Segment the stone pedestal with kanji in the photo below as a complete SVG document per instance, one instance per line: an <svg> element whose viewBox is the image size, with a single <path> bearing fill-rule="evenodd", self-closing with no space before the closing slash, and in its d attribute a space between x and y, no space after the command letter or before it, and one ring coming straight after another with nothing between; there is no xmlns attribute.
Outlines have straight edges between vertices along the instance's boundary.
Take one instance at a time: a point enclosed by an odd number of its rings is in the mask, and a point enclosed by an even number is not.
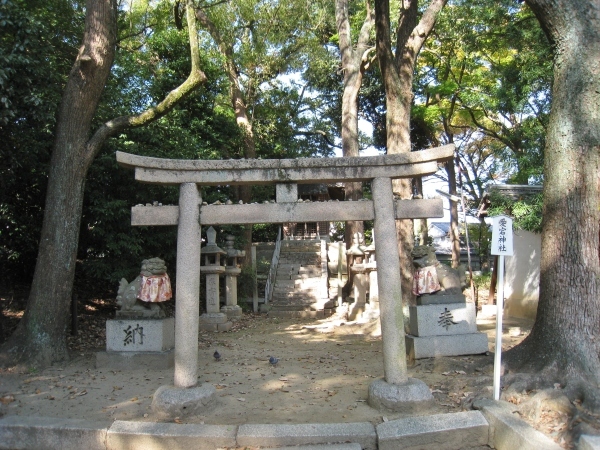
<svg viewBox="0 0 600 450"><path fill-rule="evenodd" d="M142 368L161 369L174 367L175 321L173 317L163 319L126 319L106 320L106 351L96 353L96 367L101 368L121 370Z"/></svg>
<svg viewBox="0 0 600 450"><path fill-rule="evenodd" d="M484 353L488 351L487 334L477 332L475 303L467 303L461 291L461 277L459 271L443 265L438 262L432 249L424 246L413 249L413 260L416 268L413 291L417 296L417 306L409 306L409 332L406 336L406 349L410 359L416 359L440 356L453 356Z"/></svg>
<svg viewBox="0 0 600 450"><path fill-rule="evenodd" d="M475 303L449 303L444 304L418 305L409 307L409 333L406 337L407 353L411 359L416 359L440 356L453 356L484 353L488 351L488 342L486 334L477 331L475 308Z"/></svg>

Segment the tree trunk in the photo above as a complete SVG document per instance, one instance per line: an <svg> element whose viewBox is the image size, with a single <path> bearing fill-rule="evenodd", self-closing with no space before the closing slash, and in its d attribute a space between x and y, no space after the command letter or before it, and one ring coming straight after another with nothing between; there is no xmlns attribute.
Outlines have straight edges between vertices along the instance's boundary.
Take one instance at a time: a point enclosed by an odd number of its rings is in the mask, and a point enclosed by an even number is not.
<svg viewBox="0 0 600 450"><path fill-rule="evenodd" d="M57 123L56 140L51 160L43 223L35 271L26 311L16 330L0 350L0 366L21 363L36 367L45 366L68 358L66 335L74 277L86 175L91 163L107 139L127 128L145 125L165 115L181 100L207 79L199 66L200 62L195 18L189 0L187 17L191 52L191 69L189 77L177 88L168 93L161 102L137 115L118 117L104 124L90 137L91 124L111 69L116 49L117 3L113 0L87 0L83 43L69 76L61 102Z"/></svg>
<svg viewBox="0 0 600 450"><path fill-rule="evenodd" d="M600 411L600 394L597 389L600 382L600 276L599 243L600 201L599 194L600 104L600 22L595 1L572 2L565 0L527 0L554 47L554 75L551 110L545 151L540 296L536 320L529 336L506 356L509 367L541 372L557 377L565 376L570 392L580 396L588 409Z"/></svg>
<svg viewBox="0 0 600 450"><path fill-rule="evenodd" d="M204 10L200 8L195 10L195 14L198 20L211 36L224 59L224 65L229 81L229 94L237 125L242 131L244 151L244 157L248 159L252 159L256 158L256 149L252 124L248 114L248 109L241 86L239 72L234 60L234 49L232 45L226 42L216 25L209 17ZM252 243L252 225L246 225L243 229L244 250L247 256L244 261L245 266L251 264L250 258ZM245 203L250 203L252 199L252 186L241 185L237 190L238 199Z"/></svg>
<svg viewBox="0 0 600 450"><path fill-rule="evenodd" d="M382 75L386 96L387 154L397 154L411 151L410 130L410 114L413 97L412 84L415 64L418 53L432 29L439 13L447 0L433 0L418 21L418 0L405 0L401 3L397 28L395 55L392 49L390 27L390 13L389 0L375 0L376 37L376 49ZM412 284L414 271L411 255L414 243L413 220L398 220L396 223L402 283L403 303L413 305L415 298L412 292ZM410 178L393 181L393 194L402 199L411 199L412 191Z"/></svg>
<svg viewBox="0 0 600 450"><path fill-rule="evenodd" d="M449 200L448 199L450 211L450 232L452 256L451 266L456 269L460 264L460 236L458 218L458 202ZM455 196L457 195L457 187L454 160L446 162L445 167L448 178L448 182L449 194Z"/></svg>
<svg viewBox="0 0 600 450"><path fill-rule="evenodd" d="M365 67L368 63L368 45L372 28L374 24L374 14L370 7L369 2L365 2L367 12L355 49L352 43L350 22L348 14L348 0L336 0L336 23L338 31L342 68L344 75L344 85L342 101L342 126L341 135L343 157L359 157L358 96L362 82ZM345 241L348 248L352 245L352 238L357 232L364 233L364 225L362 221L348 221L345 225ZM345 199L355 201L362 198L362 183L358 182L345 183Z"/></svg>
<svg viewBox="0 0 600 450"><path fill-rule="evenodd" d="M67 359L66 330L68 322L72 288L74 277L86 172L92 160L84 158L91 123L114 58L116 35L116 3L112 0L87 0L86 5L86 17L83 44L69 76L62 100L57 123L56 140L51 160L43 223L35 271L26 312L16 331L3 347L2 358L7 361L25 361L32 366L44 366L56 361Z"/></svg>

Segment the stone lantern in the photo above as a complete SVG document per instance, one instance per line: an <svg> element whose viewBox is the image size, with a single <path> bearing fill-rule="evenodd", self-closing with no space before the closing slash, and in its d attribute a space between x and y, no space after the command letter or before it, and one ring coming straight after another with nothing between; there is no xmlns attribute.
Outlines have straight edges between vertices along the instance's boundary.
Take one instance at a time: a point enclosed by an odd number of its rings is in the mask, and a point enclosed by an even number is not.
<svg viewBox="0 0 600 450"><path fill-rule="evenodd" d="M237 281L242 269L239 266L239 258L245 257L245 251L233 249L235 236L229 235L226 238L226 255L225 278L225 296L226 304L221 308L221 312L225 313L230 320L235 321L241 317L242 313L242 309L237 303Z"/></svg>
<svg viewBox="0 0 600 450"><path fill-rule="evenodd" d="M364 265L369 279L369 304L365 315L370 319L379 317L379 298L377 276L377 267L375 249L375 239L373 233L373 238L371 244L364 248L365 256L366 260Z"/></svg>
<svg viewBox="0 0 600 450"><path fill-rule="evenodd" d="M363 238L361 233L355 233L353 237L353 244L347 252L349 260L349 267L353 288L353 292L354 302L349 305L348 320L355 320L360 317L365 310L366 300L366 295L368 284L368 278L366 274L364 246L360 245Z"/></svg>
<svg viewBox="0 0 600 450"><path fill-rule="evenodd" d="M201 256L204 256L204 263L201 267L201 273L205 274L206 278L206 313L200 316L200 321L199 328L206 331L226 331L231 329L232 323L228 321L227 315L220 311L219 282L219 276L225 272L225 267L221 265L221 255L226 255L227 253L216 245L216 232L212 226L206 231L207 239L207 243L205 247L201 249Z"/></svg>

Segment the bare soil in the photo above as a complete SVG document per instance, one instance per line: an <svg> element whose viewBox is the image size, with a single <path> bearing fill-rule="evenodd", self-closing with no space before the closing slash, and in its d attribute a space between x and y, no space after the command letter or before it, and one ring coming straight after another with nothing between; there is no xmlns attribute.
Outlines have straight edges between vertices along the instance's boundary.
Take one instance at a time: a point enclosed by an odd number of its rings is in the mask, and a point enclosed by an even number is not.
<svg viewBox="0 0 600 450"><path fill-rule="evenodd" d="M246 313L231 331L223 333L201 333L198 341L199 355L198 382L216 386L220 404L212 413L202 416L174 419L178 423L231 424L260 423L370 422L375 424L401 417L398 413L380 413L366 403L369 383L383 375L382 345L378 321L352 323L337 317L321 320L284 320ZM114 303L110 300L87 300L79 306L79 335L68 337L72 360L42 370L16 368L0 370L0 415L17 415L116 420L161 421L151 410L152 396L159 386L173 383L173 369L152 371L144 369L117 371L95 367L95 353L105 348L105 319L114 317ZM455 412L470 408L474 397L492 397L493 354L421 359L409 368L409 376L422 380L429 386L437 404L428 414ZM520 415L565 448L573 448L569 427L571 418L568 408L560 412L550 403L537 401L537 407L531 405L536 392L510 394L504 398L521 408ZM507 319L503 331L503 350L519 343L530 331L531 321ZM4 297L3 301L3 339L12 331L22 312L12 307ZM495 324L493 320L478 320L479 330L488 334L490 351L494 348ZM268 362L270 355L280 359L274 368ZM220 362L212 358L215 349L222 354Z"/></svg>

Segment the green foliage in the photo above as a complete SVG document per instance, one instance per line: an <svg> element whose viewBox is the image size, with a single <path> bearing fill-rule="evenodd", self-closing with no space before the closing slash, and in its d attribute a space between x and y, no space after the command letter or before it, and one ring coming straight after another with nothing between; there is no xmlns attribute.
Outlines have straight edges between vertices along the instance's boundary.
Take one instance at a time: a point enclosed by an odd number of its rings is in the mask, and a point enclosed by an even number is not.
<svg viewBox="0 0 600 450"><path fill-rule="evenodd" d="M491 282L492 273L490 272L480 274L476 275L473 276L473 282L477 290L484 289L489 289Z"/></svg>
<svg viewBox="0 0 600 450"><path fill-rule="evenodd" d="M0 0L0 270L3 274L3 280L26 284L31 279L37 254L37 243L40 236L47 179L47 169L54 139L55 115L64 82L77 51L76 44L80 38L83 26L81 4L64 0L41 1L37 0Z"/></svg>
<svg viewBox="0 0 600 450"><path fill-rule="evenodd" d="M490 196L490 200L492 205L488 211L490 217L503 214L513 217L513 226L517 229L522 229L528 231L540 233L542 228L542 211L543 199L541 193L529 197L525 197L515 200L502 195L492 190Z"/></svg>
<svg viewBox="0 0 600 450"><path fill-rule="evenodd" d="M472 250L474 250L479 258L480 267L484 270L486 267L490 256L491 240L491 231L489 226L483 222L478 224L469 224L468 226L470 245Z"/></svg>
<svg viewBox="0 0 600 450"><path fill-rule="evenodd" d="M551 48L535 17L525 3L517 4L511 0L451 0L443 10L432 35L421 52L418 64L415 89L416 95L413 116L426 142L437 143L454 142L457 146L457 163L461 169L464 189L477 204L487 184L500 181L519 184L527 184L542 178L544 140L551 100L552 58Z"/></svg>

